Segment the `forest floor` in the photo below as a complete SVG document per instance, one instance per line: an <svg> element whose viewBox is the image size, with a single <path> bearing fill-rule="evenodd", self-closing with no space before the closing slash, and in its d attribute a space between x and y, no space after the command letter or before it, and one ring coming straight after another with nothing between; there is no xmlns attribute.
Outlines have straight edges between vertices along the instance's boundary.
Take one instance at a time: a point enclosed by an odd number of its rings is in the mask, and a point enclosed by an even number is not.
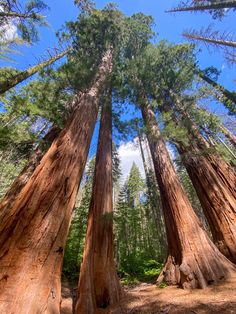
<svg viewBox="0 0 236 314"><path fill-rule="evenodd" d="M234 278L229 281L222 282L219 284L213 285L203 290L198 289L190 291L181 289L176 287L170 287L160 288L155 285L147 283L142 283L136 286L124 287L124 295L121 303L118 307L108 310L102 310L98 314L161 314L232 314L236 313L236 278ZM63 287L62 291L63 297L61 314L72 314L72 299L69 287Z"/></svg>

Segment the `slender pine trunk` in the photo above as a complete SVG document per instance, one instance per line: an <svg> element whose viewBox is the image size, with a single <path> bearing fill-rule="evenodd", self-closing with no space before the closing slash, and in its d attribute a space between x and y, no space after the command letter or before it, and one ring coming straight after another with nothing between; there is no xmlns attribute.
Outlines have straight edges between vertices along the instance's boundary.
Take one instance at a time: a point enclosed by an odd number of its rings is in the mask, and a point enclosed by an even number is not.
<svg viewBox="0 0 236 314"><path fill-rule="evenodd" d="M0 241L1 245L0 260L0 313L33 314L38 313L55 314L60 313L61 284L61 272L64 248L78 189L86 161L92 135L97 118L99 103L99 96L104 86L106 80L111 71L112 61L112 53L109 49L104 56L93 84L89 91L83 94L73 113L57 139L55 140L28 182L19 195L11 209L14 219L11 225L6 222L0 225Z"/></svg>
<svg viewBox="0 0 236 314"><path fill-rule="evenodd" d="M201 11L212 10L216 10L229 9L236 8L236 1L234 0L228 0L224 1L224 0L220 2L207 4L190 6L180 6L167 11L168 12L177 12L194 11Z"/></svg>
<svg viewBox="0 0 236 314"><path fill-rule="evenodd" d="M169 254L163 270L158 280L159 283L164 280L167 284L172 285L178 284L185 288L204 288L212 282L216 282L236 272L236 268L222 255L210 240L205 232L201 227L200 223L183 189L163 140L154 114L144 95L142 95L141 104L142 114L147 133L159 188L162 201L165 220Z"/></svg>
<svg viewBox="0 0 236 314"><path fill-rule="evenodd" d="M190 39L191 40L203 41L204 43L208 43L216 45L224 46L229 47L236 48L236 42L232 41L222 40L224 39L219 38L207 37L200 34L194 33L185 32L184 31L183 36Z"/></svg>
<svg viewBox="0 0 236 314"><path fill-rule="evenodd" d="M75 314L90 314L97 313L97 310L106 308L119 302L121 293L121 290L115 268L113 246L113 219L112 174L112 129L111 92L105 101L102 112L101 122L96 160L95 177L94 177L92 197L90 205L87 231L83 256L83 261L81 267L78 289L78 293L79 297L76 306Z"/></svg>
<svg viewBox="0 0 236 314"><path fill-rule="evenodd" d="M32 20L42 18L42 16L38 14L34 13L29 13L31 14L17 12L9 11L0 11L0 18L13 18L30 19L34 19Z"/></svg>
<svg viewBox="0 0 236 314"><path fill-rule="evenodd" d="M53 63L61 58L67 54L71 48L69 48L51 58L32 67L28 68L28 69L17 74L10 79L8 79L0 84L0 94L4 94L4 93L30 77L38 72L47 66Z"/></svg>

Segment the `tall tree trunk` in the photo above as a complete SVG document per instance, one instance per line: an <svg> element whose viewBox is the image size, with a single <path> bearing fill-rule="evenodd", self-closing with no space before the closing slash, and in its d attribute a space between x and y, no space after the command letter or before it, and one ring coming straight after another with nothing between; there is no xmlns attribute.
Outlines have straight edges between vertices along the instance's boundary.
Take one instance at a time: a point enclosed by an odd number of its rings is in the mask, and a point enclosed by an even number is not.
<svg viewBox="0 0 236 314"><path fill-rule="evenodd" d="M236 8L236 1L234 0L225 0L227 1L223 1L214 3L198 5L191 6L193 5L187 6L185 5L177 7L167 11L168 12L176 12L193 11L197 11L216 10L221 10L225 8L231 9L232 8Z"/></svg>
<svg viewBox="0 0 236 314"><path fill-rule="evenodd" d="M14 219L10 226L7 221L0 225L0 243L1 248L0 257L0 313L30 314L41 313L60 313L60 300L61 290L60 281L64 247L70 223L71 216L80 182L87 158L89 147L97 116L99 104L99 95L112 68L112 51L108 50L104 56L97 75L92 86L89 91L83 94L75 110L59 137L55 140L28 182L12 206L12 215Z"/></svg>
<svg viewBox="0 0 236 314"><path fill-rule="evenodd" d="M230 169L230 172L225 172L229 166L218 156L208 151L208 144L197 127L187 113L176 100L175 105L176 110L180 115L179 120L175 114L175 110L172 114L172 118L176 124L181 126L181 122L185 125L188 131L188 144L184 144L179 141L176 143L177 149L182 159L182 161L187 171L195 189L212 233L213 240L222 254L235 263L236 261L236 194L235 190L236 180L234 169ZM229 186L230 183L224 179L230 175L234 175L233 184ZM166 101L165 105L161 107L161 111L172 110Z"/></svg>
<svg viewBox="0 0 236 314"><path fill-rule="evenodd" d="M199 34L195 32L189 33L191 32L184 32L182 35L187 38L191 40L203 41L205 43L211 43L209 44L224 46L229 47L236 48L236 42L232 41L222 40L224 39L219 38L207 37L203 35Z"/></svg>
<svg viewBox="0 0 236 314"><path fill-rule="evenodd" d="M71 49L72 48L69 48L50 58L49 59L38 64L29 68L28 69L17 74L10 79L8 79L4 82L0 84L0 94L3 94L7 91L14 87L18 84L29 78L33 75L41 70L47 66L53 63L61 58L67 54Z"/></svg>
<svg viewBox="0 0 236 314"><path fill-rule="evenodd" d="M236 172L234 168L225 161L223 159L217 152L211 153L209 148L209 144L203 136L199 130L199 128L194 121L190 116L186 110L184 110L179 99L177 99L172 91L170 91L170 95L174 101L174 106L175 110L179 113L182 123L185 125L189 132L190 137L190 141L195 142L201 153L205 155L205 157L211 165L214 170L218 176L223 182L225 186L229 191L232 195L233 198L235 198L236 192ZM176 118L173 116L174 120Z"/></svg>
<svg viewBox="0 0 236 314"><path fill-rule="evenodd" d="M95 174L93 185L93 189L89 212L88 225L83 256L83 261L81 267L78 289L78 293L79 297L76 306L75 314L91 314L96 313L98 309L104 309L119 302L121 291L118 278L115 267L113 249L113 223L112 178L112 122L111 103L112 99L110 94L105 101L102 113L98 147L97 152Z"/></svg>
<svg viewBox="0 0 236 314"><path fill-rule="evenodd" d="M203 288L212 282L216 282L226 277L236 271L235 267L222 255L208 237L205 231L201 228L200 223L182 187L167 150L164 141L161 136L159 128L153 112L144 95L143 97L141 109L144 122L147 130L147 134L153 160L163 206L167 235L169 254L165 266L157 282L164 280L169 285L179 284L184 288Z"/></svg>
<svg viewBox="0 0 236 314"><path fill-rule="evenodd" d="M231 194L225 186L224 182L220 178L214 170L209 162L204 155L194 144L190 144L185 147L178 142L177 148L195 189L210 227L214 242L222 253L233 262L236 263L236 197Z"/></svg>

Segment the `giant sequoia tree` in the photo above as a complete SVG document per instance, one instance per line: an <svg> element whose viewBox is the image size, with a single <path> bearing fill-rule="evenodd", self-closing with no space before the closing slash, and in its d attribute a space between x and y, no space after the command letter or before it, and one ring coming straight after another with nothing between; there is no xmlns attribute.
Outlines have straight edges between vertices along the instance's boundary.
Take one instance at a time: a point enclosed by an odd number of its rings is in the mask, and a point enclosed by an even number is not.
<svg viewBox="0 0 236 314"><path fill-rule="evenodd" d="M88 91L83 94L74 112L56 141L52 145L13 205L10 219L6 219L4 214L0 228L0 240L2 249L0 258L1 270L1 297L5 301L1 303L0 308L3 313L8 311L22 313L29 311L33 313L40 311L44 313L59 313L60 299L60 278L64 247L77 192L86 161L90 142L98 113L99 95L104 86L105 81L111 70L112 51L108 49L105 54L93 83Z"/></svg>
<svg viewBox="0 0 236 314"><path fill-rule="evenodd" d="M113 204L112 200L113 196L112 181L112 135L111 131L112 125L111 104L112 100L111 89L105 99L102 111L101 122L96 160L95 172L92 195L89 212L87 232L85 241L85 245L80 273L78 292L79 297L77 303L75 312L83 314L88 313L95 313L97 309L102 308L119 303L121 291L115 268L113 246Z"/></svg>
<svg viewBox="0 0 236 314"><path fill-rule="evenodd" d="M43 105L45 91L38 92L44 84L36 82L28 85L36 90L32 94L27 87L22 89L23 93L3 98L6 103L13 102L8 108L12 130L21 119L30 119L32 127L37 121L36 115L46 120L43 130L55 122L63 130L51 139L51 145L40 162L38 160L44 150L39 146L29 163L10 188L0 207L0 313L60 313L61 271L65 244L80 182L87 159L91 139L101 103L102 109L96 164L84 251L78 287L79 293L76 305L76 312L81 314L98 312L120 301L121 292L113 258L114 253L113 236L112 153L112 91L116 96L134 102L141 111L144 127L149 144L160 194L164 216L168 246L168 256L159 280L172 284L178 284L185 288L203 288L236 272L235 267L216 247L202 228L181 184L167 148L155 115L161 117L167 136L169 128L168 116L177 131L185 132L186 142L182 143L176 133L169 136L177 147L192 181L210 225L214 240L222 252L235 262L235 173L231 165L224 161L218 152L209 149L201 121L197 120L196 97L193 89L194 75L197 69L192 45L178 45L170 48L164 41L157 47L149 44L153 34L151 27L153 22L152 18L139 13L127 18L111 4L102 10L96 10L87 0L74 2L89 3L89 8L84 8L77 21L67 23L66 27L59 35L61 40L71 38L73 47L68 54L68 60L56 71L48 71L45 85L55 77L55 81L63 81L62 85L50 85L62 88L57 109L53 112L54 92L49 103ZM160 219L152 224L162 228L160 211L152 215L142 204L138 182L142 183L138 168L134 166L124 188L125 200L122 204L123 216L118 225L117 248L121 239L125 257L142 256L159 257L157 245L153 245L153 232L148 224L153 219ZM73 98L73 106L64 111L65 99ZM36 97L38 104L36 109L29 105L34 103ZM190 98L191 102L190 110L185 104ZM61 95L66 91L68 98ZM147 180L150 195L151 186ZM38 113L30 115L31 110ZM44 131L40 130L40 138ZM129 244L129 229L131 236Z"/></svg>
<svg viewBox="0 0 236 314"><path fill-rule="evenodd" d="M153 112L147 102L145 95L142 95L140 99L141 109L145 125L147 129L147 134L155 169L157 179L160 191L165 219L168 244L168 257L166 263L158 280L160 282L163 280L170 284L179 284L184 288L205 288L211 281L216 282L226 277L235 271L235 267L221 254L208 237L205 231L201 228L200 223L181 185L163 140Z"/></svg>
<svg viewBox="0 0 236 314"><path fill-rule="evenodd" d="M148 86L147 90L158 103L158 109L162 112L166 128L172 126L172 133L170 134L177 147L195 188L212 232L214 241L223 254L235 262L236 250L235 244L236 240L235 225L235 203L236 199L235 186L236 179L235 170L228 164L223 159L216 151L211 152L210 147L193 118L189 115L197 116L196 109L188 114L189 97L186 97L181 103L176 95L180 94L187 88L191 88L192 80L194 72L194 59L191 51L192 47L187 45L169 46L163 43L158 48L149 47L143 60L147 60L147 72L152 79L148 83L148 77L143 78L143 82ZM156 71L161 67L164 69L160 72ZM153 86L151 89L150 84Z"/></svg>
<svg viewBox="0 0 236 314"><path fill-rule="evenodd" d="M0 240L2 247L0 259L1 269L1 297L5 300L0 306L1 312L11 311L20 313L41 311L45 313L59 312L60 290L60 278L64 247L77 192L87 156L90 142L98 111L99 97L104 88L112 70L113 53L117 58L117 62L119 66L119 56L128 58L132 56L127 47L130 37L134 38L138 30L143 44L143 37L148 38L151 31L149 26L150 20L141 14L130 18L124 19L123 15L109 5L106 9L87 15L81 15L79 20L74 23L68 23L67 30L73 39L73 51L70 56L70 61L65 65L65 69L70 72L70 80L74 89L76 77L78 82L78 69L84 69L84 81L82 85L85 89L80 95L79 99L75 99L73 112L59 136L54 142L11 207L10 213L3 211L0 227ZM120 34L128 34L121 42ZM100 289L98 281L95 287L96 291ZM92 77L92 83L88 89L88 84ZM16 280L22 284L15 286ZM106 287L105 287L104 298L106 299ZM76 61L79 55L80 62ZM24 281L19 280L24 276ZM118 42L124 45L118 46ZM61 36L66 36L64 32Z"/></svg>
<svg viewBox="0 0 236 314"><path fill-rule="evenodd" d="M236 195L234 187L236 182L235 171L215 152L214 154L206 152L211 148L192 120L186 114L186 110L180 110L180 114L177 118L175 114L172 115L178 126L184 125L188 131L188 143L183 143L177 140L176 142L177 148L182 158L183 163L186 168L197 193L212 233L214 242L222 253L227 257L234 262L236 261L236 248L235 244L236 240L236 231L235 227L236 217L235 209L236 203ZM169 112L173 109L169 106Z"/></svg>
<svg viewBox="0 0 236 314"><path fill-rule="evenodd" d="M151 96L154 96L151 91L154 86L161 86L159 97L155 97L158 104L168 84L174 84L175 91L180 89L182 79L191 79L193 72L192 66L190 61L175 77L173 67L168 68L168 60L167 62L168 50L163 54L163 58L159 55L156 60L158 65L156 68L154 59L155 51L148 47L148 54L146 68L144 63L145 57L134 59L129 63L128 78L132 91L131 95L136 95L139 105L141 109L154 164L157 179L160 191L165 219L168 244L169 248L169 256L161 277L170 284L180 284L184 287L205 287L211 280L215 281L220 280L221 276L225 277L228 271L234 271L234 268L227 260L217 249L200 226L200 224L193 210L181 185L162 138L155 117L154 113L148 102L147 93ZM178 62L178 55L184 47L178 47L174 54L172 62ZM181 63L186 63L186 57L176 66L179 70ZM161 48L165 47L166 43L162 43ZM194 229L195 238L191 236ZM150 78L146 77L146 73L150 74ZM198 245L201 240L201 246Z"/></svg>

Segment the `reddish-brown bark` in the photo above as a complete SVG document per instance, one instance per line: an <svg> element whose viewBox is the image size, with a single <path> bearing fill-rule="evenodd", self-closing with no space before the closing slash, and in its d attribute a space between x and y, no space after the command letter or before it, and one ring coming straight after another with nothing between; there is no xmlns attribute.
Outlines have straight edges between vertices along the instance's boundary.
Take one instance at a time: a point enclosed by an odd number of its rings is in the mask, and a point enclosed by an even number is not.
<svg viewBox="0 0 236 314"><path fill-rule="evenodd" d="M177 147L197 194L212 233L214 243L215 243L220 251L230 260L235 263L236 261L236 196L229 191L208 160L200 150L194 145L193 142L185 147L179 143Z"/></svg>
<svg viewBox="0 0 236 314"><path fill-rule="evenodd" d="M104 86L105 81L112 68L112 54L109 50L104 57L93 85L88 92L83 94L75 110L59 137L55 140L28 182L19 195L11 209L13 221L9 227L7 220L0 227L0 240L5 239L1 246L0 257L0 313L34 314L39 313L60 313L60 296L61 292L60 281L64 247L70 222L71 216L79 185L86 161L91 138L96 121L99 103L99 95Z"/></svg>
<svg viewBox="0 0 236 314"><path fill-rule="evenodd" d="M114 262L113 245L113 228L112 173L112 133L111 110L111 94L105 102L102 113L98 147L96 159L95 175L94 179L92 197L89 212L87 232L78 288L78 293L79 297L76 306L75 314L91 314L95 313L102 308L106 308L119 302L121 290Z"/></svg>
<svg viewBox="0 0 236 314"><path fill-rule="evenodd" d="M236 263L236 193L235 189L236 185L236 177L234 169L229 165L216 153L212 153L209 149L208 143L202 135L197 126L183 109L177 101L175 106L180 116L179 120L173 112L172 119L179 125L184 124L189 132L188 137L188 143L184 145L182 142L177 141L176 146L196 191L204 212L206 218L210 227L214 242L222 253L233 262ZM171 110L171 107L166 102L161 111Z"/></svg>
<svg viewBox="0 0 236 314"><path fill-rule="evenodd" d="M141 107L144 123L147 130L147 135L150 147L163 206L166 228L169 254L163 270L158 280L160 283L163 279L168 285L178 284L185 288L203 288L212 282L216 282L236 272L234 265L223 256L207 236L206 232L202 229L199 221L181 185L174 167L159 130L155 116L144 96L142 100L143 105Z"/></svg>
<svg viewBox="0 0 236 314"><path fill-rule="evenodd" d="M221 158L217 152L210 153L211 151L208 143L201 133L198 127L193 120L189 115L182 107L179 101L171 91L170 94L175 100L174 108L177 110L180 115L180 118L182 122L186 127L188 129L189 133L190 142L195 143L199 150L201 154L205 156L206 160L210 163L217 175L223 183L225 188L227 188L230 193L232 193L232 197L235 198L236 192L236 172L234 168Z"/></svg>

